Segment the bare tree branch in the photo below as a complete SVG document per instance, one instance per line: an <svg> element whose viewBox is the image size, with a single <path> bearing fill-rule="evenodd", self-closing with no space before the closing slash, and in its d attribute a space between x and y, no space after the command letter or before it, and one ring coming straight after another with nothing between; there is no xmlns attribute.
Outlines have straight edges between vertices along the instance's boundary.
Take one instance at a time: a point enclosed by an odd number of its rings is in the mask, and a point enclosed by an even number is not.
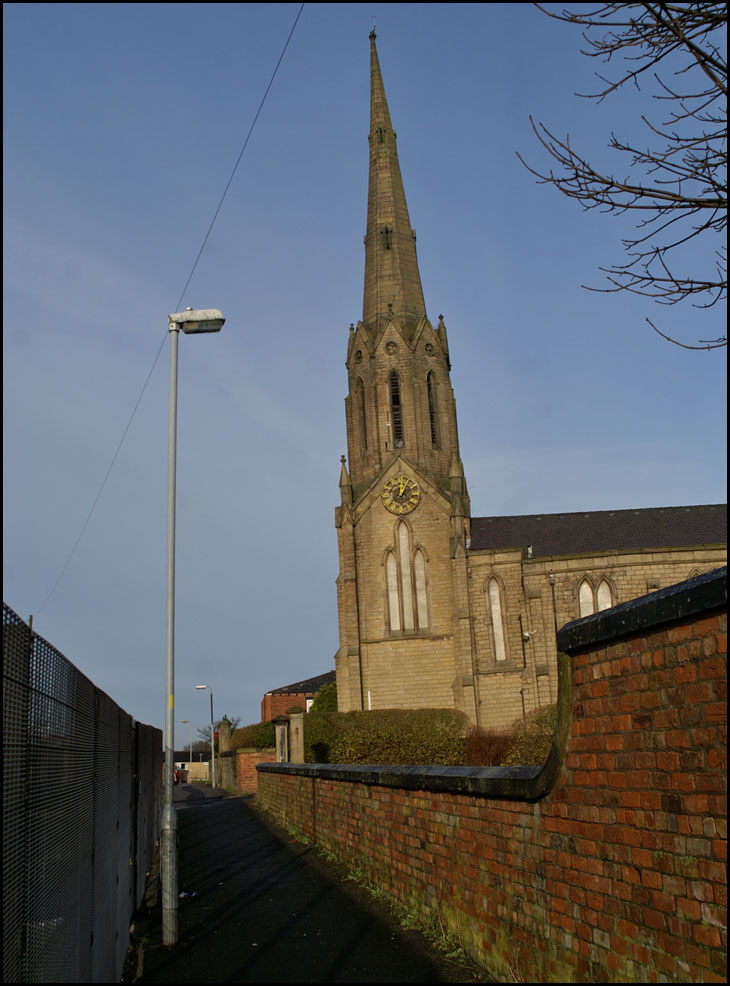
<svg viewBox="0 0 730 986"><path fill-rule="evenodd" d="M659 334L663 338L667 341L682 348L692 350L708 350L727 346L727 341L726 337L720 337L714 340L700 340L700 345L690 345L674 339L664 333L660 330L647 318L646 320L653 330Z"/></svg>
<svg viewBox="0 0 730 986"><path fill-rule="evenodd" d="M640 117L647 129L649 144L642 148L611 133L608 148L624 155L626 175L620 178L612 170L596 167L572 145L569 135L563 139L531 117L532 130L554 163L547 171L530 166L518 152L519 161L542 183L550 184L588 210L593 209L618 215L635 212L638 235L622 239L628 262L600 268L611 286L597 290L633 292L667 305L690 299L694 307L707 308L726 298L727 282L726 254L722 244L715 249L711 272L692 273L690 266L705 263L686 252L692 241L725 234L727 218L727 160L726 127L727 67L724 36L728 13L723 3L606 3L586 10L563 9L559 12L534 4L549 17L583 28L584 53L619 68L614 78L597 75L602 87L585 97L601 102L625 85L654 87L650 97L662 111L663 119L653 122L648 113ZM685 348L717 348L726 345L725 337ZM658 66L677 80L670 84L658 74ZM663 338L682 345L649 323Z"/></svg>

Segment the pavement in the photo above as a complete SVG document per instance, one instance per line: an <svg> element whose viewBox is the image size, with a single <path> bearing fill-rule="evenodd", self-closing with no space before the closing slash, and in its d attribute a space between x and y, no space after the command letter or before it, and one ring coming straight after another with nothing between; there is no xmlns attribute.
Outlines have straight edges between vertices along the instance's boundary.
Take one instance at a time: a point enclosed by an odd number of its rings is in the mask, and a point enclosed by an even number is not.
<svg viewBox="0 0 730 986"><path fill-rule="evenodd" d="M439 950L419 931L406 930L389 906L347 875L346 869L293 837L256 808L252 798L226 796L204 784L180 784L175 789L179 834L179 943L173 947L162 946L158 879L151 879L147 889L147 909L135 916L132 943L123 981L149 983L385 983L492 982L476 970Z"/></svg>

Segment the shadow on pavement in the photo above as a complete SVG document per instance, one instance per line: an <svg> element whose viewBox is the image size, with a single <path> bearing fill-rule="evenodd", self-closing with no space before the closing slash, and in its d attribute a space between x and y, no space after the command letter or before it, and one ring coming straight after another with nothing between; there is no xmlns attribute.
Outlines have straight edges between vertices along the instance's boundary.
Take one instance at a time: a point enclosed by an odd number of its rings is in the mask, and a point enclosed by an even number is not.
<svg viewBox="0 0 730 986"><path fill-rule="evenodd" d="M317 852L294 840L254 808L250 799L227 797L205 785L179 785L175 790L179 832L179 891L184 895L179 902L179 944L171 949L161 945L159 904L146 925L140 975L126 981L187 983L254 982L279 983L312 982L352 983L491 982L466 966L449 961L416 931L404 931L394 916Z"/></svg>

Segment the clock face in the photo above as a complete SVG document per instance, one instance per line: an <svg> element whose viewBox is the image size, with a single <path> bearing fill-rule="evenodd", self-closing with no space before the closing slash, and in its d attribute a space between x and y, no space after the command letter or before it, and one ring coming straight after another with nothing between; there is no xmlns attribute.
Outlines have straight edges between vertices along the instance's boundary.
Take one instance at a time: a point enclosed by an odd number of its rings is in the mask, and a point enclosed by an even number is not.
<svg viewBox="0 0 730 986"><path fill-rule="evenodd" d="M382 502L387 510L394 514L400 515L411 512L417 507L421 497L421 492L416 480L400 474L387 482L381 495Z"/></svg>

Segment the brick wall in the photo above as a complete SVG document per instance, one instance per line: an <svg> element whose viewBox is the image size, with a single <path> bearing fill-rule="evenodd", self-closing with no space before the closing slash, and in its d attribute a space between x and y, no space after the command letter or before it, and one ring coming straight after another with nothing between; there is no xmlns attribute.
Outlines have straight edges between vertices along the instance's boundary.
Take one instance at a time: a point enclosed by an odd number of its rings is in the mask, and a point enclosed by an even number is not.
<svg viewBox="0 0 730 986"><path fill-rule="evenodd" d="M726 982L726 569L662 591L567 626L561 632L559 741L543 769L450 768L448 775L433 768L379 768L275 766L260 769L259 796L262 804L392 895L402 906L428 917L436 916L499 981L625 981Z"/></svg>
<svg viewBox="0 0 730 986"><path fill-rule="evenodd" d="M276 762L276 750L270 750L239 750L235 752L236 762L236 774L238 791L242 794L256 794L258 787L258 775L256 769L258 763Z"/></svg>

